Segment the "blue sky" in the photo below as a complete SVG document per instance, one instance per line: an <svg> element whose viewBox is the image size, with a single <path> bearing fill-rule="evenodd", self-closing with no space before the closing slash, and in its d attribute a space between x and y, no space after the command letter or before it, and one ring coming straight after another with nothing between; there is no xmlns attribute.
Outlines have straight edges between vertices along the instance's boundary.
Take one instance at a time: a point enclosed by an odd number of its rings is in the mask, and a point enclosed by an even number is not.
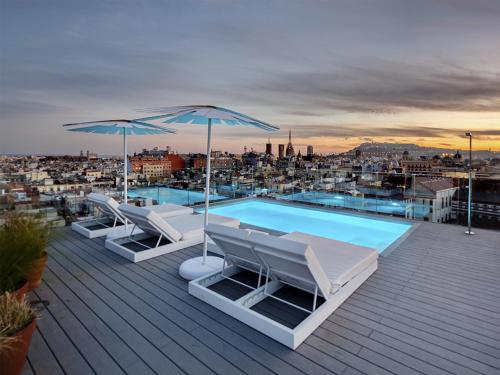
<svg viewBox="0 0 500 375"><path fill-rule="evenodd" d="M137 109L170 105L209 104L224 106L280 126L283 131L270 135L273 143L284 142L291 128L299 148L311 143L321 152L341 151L367 140L416 143L446 147L464 147L463 130L470 129L477 133L477 148L500 148L500 2L492 1L292 1L12 1L0 0L0 153L78 153L81 148L107 154L120 152L121 141L114 137L76 134L62 130L62 123L112 118L131 118L144 116ZM171 145L173 149L182 152L204 150L204 129L194 126L183 126L174 136L138 137L130 140L130 150L136 151L144 147ZM268 135L257 130L218 127L215 131L214 147L241 153L244 145L262 150Z"/></svg>

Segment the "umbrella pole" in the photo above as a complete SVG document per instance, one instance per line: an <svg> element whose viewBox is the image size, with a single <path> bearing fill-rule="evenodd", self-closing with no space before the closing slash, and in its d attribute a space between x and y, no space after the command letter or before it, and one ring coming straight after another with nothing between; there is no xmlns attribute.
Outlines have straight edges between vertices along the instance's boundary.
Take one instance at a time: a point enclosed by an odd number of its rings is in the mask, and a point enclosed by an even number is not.
<svg viewBox="0 0 500 375"><path fill-rule="evenodd" d="M124 150L124 198L123 202L127 205L127 197L128 193L127 190L128 180L127 182L128 177L127 168L128 170L127 161L127 135L125 127L123 130L124 131L124 135L123 139L124 145L123 144ZM125 221L125 232L126 234L128 228L127 227L128 220L126 218Z"/></svg>
<svg viewBox="0 0 500 375"><path fill-rule="evenodd" d="M205 201L204 224L204 228L205 230L208 223L209 197L210 177L210 170L211 148L211 130L212 120L210 117L208 120L207 143L206 171ZM207 235L205 231L204 233L203 256L202 264L206 264L207 250Z"/></svg>
<svg viewBox="0 0 500 375"><path fill-rule="evenodd" d="M124 144L124 177L124 198L123 202L127 205L127 194L128 196L127 189L127 184L128 186L127 180L128 176L127 169L128 168L127 163L127 138L126 129L124 129L124 136L123 140Z"/></svg>
<svg viewBox="0 0 500 375"><path fill-rule="evenodd" d="M124 197L123 201L126 205L127 203L127 194L128 196L127 189L127 184L128 186L127 180L128 176L127 169L128 168L127 163L127 138L126 129L124 129L123 145L124 155L124 176L123 174L124 182Z"/></svg>

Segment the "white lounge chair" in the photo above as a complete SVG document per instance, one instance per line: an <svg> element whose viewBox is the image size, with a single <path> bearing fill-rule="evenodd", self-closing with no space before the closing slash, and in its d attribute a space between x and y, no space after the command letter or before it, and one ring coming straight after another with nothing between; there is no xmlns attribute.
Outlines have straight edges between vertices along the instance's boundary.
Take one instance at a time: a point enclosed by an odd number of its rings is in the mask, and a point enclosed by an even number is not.
<svg viewBox="0 0 500 375"><path fill-rule="evenodd" d="M295 349L367 279L377 268L377 250L298 232L294 232L280 237L255 233L232 235L231 240L244 242L249 251L248 259L254 261L257 256L261 266L266 269L266 282L257 289L252 290L235 300L227 297L218 292L217 284L225 281L222 273L230 273L234 279L240 267L236 264L226 270L217 272L190 282L189 293L193 295L291 348ZM294 317L288 320L287 316Z"/></svg>
<svg viewBox="0 0 500 375"><path fill-rule="evenodd" d="M111 197L94 193L90 193L87 197L88 201L93 203L94 207L98 210L100 216L87 220L73 222L71 226L72 229L88 238L94 238L104 236L113 231L123 226L126 220L124 216L119 212L118 208L119 204Z"/></svg>
<svg viewBox="0 0 500 375"><path fill-rule="evenodd" d="M107 239L105 243L105 247L134 262L138 262L147 259L199 244L203 242L204 234L204 216L193 213L189 214L170 216L161 216L153 210L148 210L147 208L121 204L118 208L124 217L133 223L133 228L130 234L119 238ZM209 214L209 222L215 223L227 226L238 227L240 223L238 219L235 219L217 215ZM137 233L137 229L141 229L142 233ZM214 250L213 243L210 250Z"/></svg>
<svg viewBox="0 0 500 375"><path fill-rule="evenodd" d="M78 221L72 223L72 229L88 238L95 238L104 236L108 236L107 238L126 235L125 228L126 219L119 209L119 203L111 197L96 193L90 193L87 197L88 201L93 203L94 207L98 210L100 216L87 220ZM177 215L194 213L192 208L173 204L161 204L163 205L148 206L144 208L156 212L163 217L167 217Z"/></svg>

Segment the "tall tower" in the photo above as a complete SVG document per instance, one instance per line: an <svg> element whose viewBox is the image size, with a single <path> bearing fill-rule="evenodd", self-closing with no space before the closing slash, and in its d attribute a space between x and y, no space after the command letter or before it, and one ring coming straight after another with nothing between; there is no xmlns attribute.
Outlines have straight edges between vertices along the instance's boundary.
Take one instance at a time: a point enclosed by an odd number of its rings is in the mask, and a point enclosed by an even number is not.
<svg viewBox="0 0 500 375"><path fill-rule="evenodd" d="M307 148L307 155L308 157L312 157L313 155L313 147L312 145L308 145Z"/></svg>
<svg viewBox="0 0 500 375"><path fill-rule="evenodd" d="M268 143L266 145L266 154L268 155L272 155L272 145L269 138L268 139Z"/></svg>
<svg viewBox="0 0 500 375"><path fill-rule="evenodd" d="M295 154L291 139L291 129L289 132L289 141L287 145L286 151L286 155L287 157L291 157L295 156Z"/></svg>
<svg viewBox="0 0 500 375"><path fill-rule="evenodd" d="M278 147L278 155L279 159L283 159L284 157L285 145L283 144L279 144Z"/></svg>

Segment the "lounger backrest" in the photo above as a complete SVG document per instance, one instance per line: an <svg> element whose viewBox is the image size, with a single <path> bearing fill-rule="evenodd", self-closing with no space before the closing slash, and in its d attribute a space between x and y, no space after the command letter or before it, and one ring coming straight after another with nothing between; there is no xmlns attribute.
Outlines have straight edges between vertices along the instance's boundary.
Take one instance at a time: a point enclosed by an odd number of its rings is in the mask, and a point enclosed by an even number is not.
<svg viewBox="0 0 500 375"><path fill-rule="evenodd" d="M263 235L259 233L249 233L248 242L252 244L254 251L270 269L271 276L285 283L307 291L314 292L316 286L323 297L327 298L331 290L331 284L327 276L321 266L311 247L307 244L278 237Z"/></svg>
<svg viewBox="0 0 500 375"><path fill-rule="evenodd" d="M108 216L112 217L116 217L125 224L125 219L121 212L120 212L118 208L119 205L117 201L111 197L100 194L95 193L91 193L87 195L87 199L93 203L98 209Z"/></svg>
<svg viewBox="0 0 500 375"><path fill-rule="evenodd" d="M156 213L145 208L126 204L122 204L118 207L124 216L135 224L145 232L154 235L163 235L171 241L173 242L177 242L182 238L182 234L180 233L164 220Z"/></svg>
<svg viewBox="0 0 500 375"><path fill-rule="evenodd" d="M210 237L226 256L231 263L241 268L247 269L259 272L261 264L261 260L256 256L252 249L252 247L247 241L249 234L249 230L234 228L218 224L211 224L209 223L205 229L206 233Z"/></svg>

